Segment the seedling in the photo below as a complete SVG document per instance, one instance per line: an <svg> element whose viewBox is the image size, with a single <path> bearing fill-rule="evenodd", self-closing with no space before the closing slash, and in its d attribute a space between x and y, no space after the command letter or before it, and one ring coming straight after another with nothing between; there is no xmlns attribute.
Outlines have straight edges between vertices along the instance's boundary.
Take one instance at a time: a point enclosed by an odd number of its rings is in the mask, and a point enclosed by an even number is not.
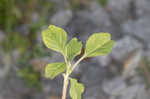
<svg viewBox="0 0 150 99"><path fill-rule="evenodd" d="M48 48L57 52L61 53L64 57L64 62L51 63L46 66L45 71L45 77L47 78L54 79L57 75L62 74L64 78L64 83L62 91L62 99L66 99L67 89L68 91L68 85L70 81L70 90L69 88L70 97L73 99L81 99L82 95L82 94L84 91L84 85L78 82L75 78L71 78L70 76L71 74L82 60L85 58L99 56L106 55L111 51L115 41L111 40L111 35L108 33L96 33L89 37L89 38L86 43L85 47L85 51L82 57L73 64L72 65L72 60L78 55L81 53L82 46L82 42L77 40L77 38L74 38L68 42L67 41L67 33L62 28L52 25L51 24L48 28L48 29L42 31L42 35L44 43Z"/></svg>

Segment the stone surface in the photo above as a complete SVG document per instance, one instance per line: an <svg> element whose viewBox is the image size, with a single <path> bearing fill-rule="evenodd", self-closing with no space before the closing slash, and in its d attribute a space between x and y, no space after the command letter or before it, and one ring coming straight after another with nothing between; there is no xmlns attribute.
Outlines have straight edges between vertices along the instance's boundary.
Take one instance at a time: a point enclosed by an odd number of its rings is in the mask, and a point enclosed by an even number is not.
<svg viewBox="0 0 150 99"><path fill-rule="evenodd" d="M56 6L55 7L56 10L60 10L65 9L68 5L68 0L49 0L51 4L52 1Z"/></svg>
<svg viewBox="0 0 150 99"><path fill-rule="evenodd" d="M115 46L113 48L111 53L112 57L113 58L118 61L120 61L120 62L124 60L133 52L137 50L143 49L142 48L143 46L141 42L140 42L134 38L130 36L125 36L125 37L115 42Z"/></svg>
<svg viewBox="0 0 150 99"><path fill-rule="evenodd" d="M112 38L115 39L117 39L121 37L122 36L122 32L120 27L121 26L117 24L113 24L111 19L110 16L109 12L106 11L105 8L101 7L98 3L93 1L90 5L88 9L81 10L76 12L73 17L71 22L70 23L67 27L68 34L72 37L77 37L85 43L85 42L92 33L104 32L108 32L112 34Z"/></svg>
<svg viewBox="0 0 150 99"><path fill-rule="evenodd" d="M82 10L77 12L73 18L71 22L67 28L68 33L73 37L77 37L85 43L85 42L92 33L105 32L103 31L107 32L111 31L112 27L111 27L112 25L108 15L103 9L104 8L99 7L96 9L92 8L88 10Z"/></svg>
<svg viewBox="0 0 150 99"><path fill-rule="evenodd" d="M59 96L49 96L49 97L45 99L61 99L61 97Z"/></svg>
<svg viewBox="0 0 150 99"><path fill-rule="evenodd" d="M109 9L111 16L115 21L119 22L119 23L124 21L128 19L130 15L130 4L132 0L109 0L109 1L107 5L108 10Z"/></svg>
<svg viewBox="0 0 150 99"><path fill-rule="evenodd" d="M122 25L124 32L129 34L132 35L133 35L144 41L145 41L145 43L149 44L150 42L150 38L149 40L150 34L150 27L149 29L150 25L150 19L148 16L146 17L141 18L136 21L130 20L126 22Z"/></svg>
<svg viewBox="0 0 150 99"><path fill-rule="evenodd" d="M4 32L0 30L0 42L4 41L5 39L5 33Z"/></svg>
<svg viewBox="0 0 150 99"><path fill-rule="evenodd" d="M4 78L6 79L0 80L1 85L0 83L0 91L3 98L1 99L25 99L31 97L31 96L36 93L34 93L35 91L26 87L23 80L17 78L14 72L10 71L12 72L9 72L9 76L8 77L7 75L8 79ZM29 93L33 92L32 93L32 94Z"/></svg>
<svg viewBox="0 0 150 99"><path fill-rule="evenodd" d="M85 92L83 96L83 99L99 99L99 98L103 99L107 99L108 96L103 92L102 87L102 83L105 77L107 70L101 66L98 66L100 65L95 62L97 61L88 61L90 62L85 62L80 64L80 66L78 70L80 70L79 74L77 75L76 73L75 77L79 79L80 82L84 84L85 88ZM96 90L98 91L93 91Z"/></svg>
<svg viewBox="0 0 150 99"><path fill-rule="evenodd" d="M123 77L128 78L128 77L137 75L136 72L137 67L139 66L141 65L139 65L143 55L143 51L137 51L133 54L135 55L133 55L124 62L124 66L122 74Z"/></svg>
<svg viewBox="0 0 150 99"><path fill-rule="evenodd" d="M122 77L116 77L111 80L107 80L109 81L104 82L103 87L104 92L105 92L110 95L109 99L139 99L139 97L143 96L144 99L148 99L146 98L148 94L144 93L146 91L145 86L145 84L143 83L136 83L136 82L130 85L128 85ZM140 93L142 94L137 94Z"/></svg>
<svg viewBox="0 0 150 99"><path fill-rule="evenodd" d="M12 51L12 57L11 55L13 64L17 64L19 59L20 59L21 55L21 51L18 49L16 49Z"/></svg>
<svg viewBox="0 0 150 99"><path fill-rule="evenodd" d="M32 23L37 23L39 20L39 14L36 12L35 11L32 15L31 19L32 21Z"/></svg>
<svg viewBox="0 0 150 99"><path fill-rule="evenodd" d="M125 90L127 86L123 78L119 77L117 77L111 80L108 80L103 82L103 88L104 92L106 92L108 94L113 95L111 96L116 95L120 94L120 92L124 90L124 88Z"/></svg>
<svg viewBox="0 0 150 99"><path fill-rule="evenodd" d="M23 25L19 25L17 28L18 33L20 33L25 36L27 36L30 31L29 30L29 24L21 24Z"/></svg>
<svg viewBox="0 0 150 99"><path fill-rule="evenodd" d="M0 61L1 59L0 64L0 78L6 78L4 77L10 73L8 72L11 66L11 61L12 63L11 58L11 56L5 53L0 51Z"/></svg>
<svg viewBox="0 0 150 99"><path fill-rule="evenodd" d="M105 93L103 91L100 85L98 85L94 86L89 88L90 87L86 88L86 92L83 96L83 99L108 99L108 95Z"/></svg>
<svg viewBox="0 0 150 99"><path fill-rule="evenodd" d="M107 27L111 25L112 24L110 20L109 15L105 10L104 8L100 6L97 2L92 2L90 6L90 10L87 14L86 16L86 14L84 15L90 19L88 20L90 20L98 26L100 27L105 26Z"/></svg>
<svg viewBox="0 0 150 99"><path fill-rule="evenodd" d="M109 65L111 63L111 59L110 55L105 55L107 56L100 56L96 57L96 59L100 65L101 66L105 67Z"/></svg>
<svg viewBox="0 0 150 99"><path fill-rule="evenodd" d="M45 57L32 59L29 63L32 64L33 67L35 71L39 71L43 74L41 75L44 76L44 72L46 64L56 62L63 62L64 61L64 57L59 53L53 52L51 50L51 56L47 56Z"/></svg>
<svg viewBox="0 0 150 99"><path fill-rule="evenodd" d="M139 89L139 90L136 97L138 97L135 99L149 99L150 96L148 95L150 94L149 90L144 89L146 88L143 88Z"/></svg>
<svg viewBox="0 0 150 99"><path fill-rule="evenodd" d="M148 15L149 17L150 15L150 6L149 8L150 4L150 1L148 0L135 0L136 10L136 15L139 17L143 17Z"/></svg>
<svg viewBox="0 0 150 99"><path fill-rule="evenodd" d="M90 21L94 24L99 27L107 27L111 25L112 24L110 20L109 15L105 10L105 9L98 4L98 3L93 1L90 5L89 9L87 10L82 10L77 12L79 13L77 13L79 17L82 17L89 20Z"/></svg>
<svg viewBox="0 0 150 99"><path fill-rule="evenodd" d="M144 51L144 55L146 58L146 60L147 58L149 62L150 60L150 45L147 50Z"/></svg>
<svg viewBox="0 0 150 99"><path fill-rule="evenodd" d="M86 86L91 87L93 85L98 85L96 84L100 85L104 79L105 75L105 74L107 70L95 62L90 62L82 64L79 68L80 68L82 72L81 73L81 78L80 78L82 82L84 82Z"/></svg>
<svg viewBox="0 0 150 99"><path fill-rule="evenodd" d="M53 80L45 79L42 80L41 83L43 90L42 88L43 95L47 97L48 96L52 96L56 95L57 96L61 96L62 92L63 80L63 78L61 74L60 76L58 76L54 79Z"/></svg>
<svg viewBox="0 0 150 99"><path fill-rule="evenodd" d="M138 92L142 89L144 89L144 86L142 85L138 85L134 84L134 85L127 87L127 89L122 92L121 99L135 99L136 96Z"/></svg>
<svg viewBox="0 0 150 99"><path fill-rule="evenodd" d="M63 10L65 11L62 10L60 11L59 11L55 14L54 14L50 20L50 23L61 27L64 26L66 26L68 24L72 17L72 11L70 10Z"/></svg>

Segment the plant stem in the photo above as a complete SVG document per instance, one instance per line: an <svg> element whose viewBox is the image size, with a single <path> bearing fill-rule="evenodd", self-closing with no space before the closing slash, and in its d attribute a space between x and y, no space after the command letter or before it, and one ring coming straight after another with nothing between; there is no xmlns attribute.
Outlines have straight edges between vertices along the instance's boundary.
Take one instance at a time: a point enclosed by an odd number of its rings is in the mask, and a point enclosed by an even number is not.
<svg viewBox="0 0 150 99"><path fill-rule="evenodd" d="M70 62L67 61L66 57L64 57L66 65L67 65L67 69L65 75L64 76L64 80L62 94L62 98L60 99L66 99L66 97L68 86L69 80L69 76L71 73L83 59L86 57L84 56L82 56L73 66L71 69L71 71L70 73L70 69L71 65Z"/></svg>
<svg viewBox="0 0 150 99"><path fill-rule="evenodd" d="M75 69L80 62L86 57L84 56L82 56L72 67L71 72Z"/></svg>
<svg viewBox="0 0 150 99"><path fill-rule="evenodd" d="M62 99L66 99L67 90L68 86L69 79L69 75L66 73L64 77L64 82L62 94Z"/></svg>
<svg viewBox="0 0 150 99"><path fill-rule="evenodd" d="M68 63L66 56L64 54L64 57L66 65L67 68L65 69L67 69L65 75L64 76L64 80L62 92L62 98L60 99L66 99L67 92L69 80L69 74L70 76L69 70L71 65L69 61Z"/></svg>

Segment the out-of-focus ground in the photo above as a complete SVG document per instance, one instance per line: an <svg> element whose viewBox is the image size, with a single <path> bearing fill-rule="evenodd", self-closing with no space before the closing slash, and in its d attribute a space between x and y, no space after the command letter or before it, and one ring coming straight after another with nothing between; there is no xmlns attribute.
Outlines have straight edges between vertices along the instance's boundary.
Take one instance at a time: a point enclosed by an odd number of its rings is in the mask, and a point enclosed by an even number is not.
<svg viewBox="0 0 150 99"><path fill-rule="evenodd" d="M69 38L76 37L85 43L88 38L92 33L103 32L108 32L112 34L112 39L116 42L112 52L108 55L84 60L71 76L78 78L80 82L84 83L85 87L85 91L83 95L83 99L150 99L150 88L149 90L150 82L150 0L0 0L0 99L60 99L63 80L62 76L59 76L52 80L44 78L44 67L47 63L59 61L63 61L63 57L61 55L50 50L44 46L41 37L41 31L49 26L49 24L53 24L62 27L68 32Z"/></svg>

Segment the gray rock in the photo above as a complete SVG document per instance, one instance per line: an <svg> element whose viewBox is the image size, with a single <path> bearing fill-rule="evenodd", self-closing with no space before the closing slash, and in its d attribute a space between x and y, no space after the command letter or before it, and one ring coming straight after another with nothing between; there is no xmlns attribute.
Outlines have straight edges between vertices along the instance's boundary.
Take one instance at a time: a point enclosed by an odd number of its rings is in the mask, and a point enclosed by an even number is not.
<svg viewBox="0 0 150 99"><path fill-rule="evenodd" d="M125 32L131 35L133 35L144 41L148 44L150 43L150 38L149 40L150 34L150 27L149 29L150 25L150 18L148 17L144 17L142 18L141 18L136 21L128 20L130 21L125 22L122 26L122 27L124 31Z"/></svg>
<svg viewBox="0 0 150 99"><path fill-rule="evenodd" d="M59 62L63 62L64 61L64 57L59 53L51 51L51 56L44 56L46 57L32 59L31 62L32 64L32 61L39 61L37 60L42 61L46 63Z"/></svg>
<svg viewBox="0 0 150 99"><path fill-rule="evenodd" d="M21 24L23 25L19 25L17 28L18 33L20 33L25 36L27 36L29 32L30 29L28 28L30 27L29 24Z"/></svg>
<svg viewBox="0 0 150 99"><path fill-rule="evenodd" d="M26 86L25 87L24 81L19 79L19 78L16 77L16 73L14 72L9 72L9 79L5 78L2 80L0 78L0 91L3 98L4 99L25 99L29 98L33 93L34 95L34 91Z"/></svg>
<svg viewBox="0 0 150 99"><path fill-rule="evenodd" d="M135 99L136 96L141 89L144 89L144 85L140 84L142 85L137 84L133 84L135 85L130 86L125 90L122 92L121 99ZM143 99L143 98L142 97L142 99Z"/></svg>
<svg viewBox="0 0 150 99"><path fill-rule="evenodd" d="M141 48L143 47L142 43L130 36L125 36L125 37L115 42L115 45L112 50L111 55L114 59L120 62L124 61L128 56L130 56L131 53L137 50L143 49Z"/></svg>
<svg viewBox="0 0 150 99"><path fill-rule="evenodd" d="M30 60L29 64L30 63L35 71L41 72L41 76L44 77L45 73L45 66L50 63L57 62L64 62L64 58L63 57L60 53L52 52L51 53L52 56L50 57L51 56L47 56L39 58L35 58L31 60Z"/></svg>
<svg viewBox="0 0 150 99"><path fill-rule="evenodd" d="M39 21L39 17L40 17L38 13L36 12L35 11L32 15L31 19L32 21L32 23L37 23Z"/></svg>
<svg viewBox="0 0 150 99"><path fill-rule="evenodd" d="M124 21L128 19L129 17L130 11L129 13L130 9L130 4L132 0L109 0L108 5L107 3L107 7L110 11L110 13L113 19L115 19L115 21L119 22L119 23Z"/></svg>
<svg viewBox="0 0 150 99"><path fill-rule="evenodd" d="M101 66L103 66L104 67L109 65L111 61L111 59L110 55L105 55L107 56L97 56L96 59L100 65Z"/></svg>
<svg viewBox="0 0 150 99"><path fill-rule="evenodd" d="M4 32L0 30L0 42L4 41L5 39L5 33Z"/></svg>
<svg viewBox="0 0 150 99"><path fill-rule="evenodd" d="M98 6L99 7L93 8L91 7L90 9L82 10L77 12L73 18L71 23L70 24L67 28L68 28L69 33L73 33L71 34L70 35L74 37L75 36L77 37L85 43L85 42L92 33L105 32L103 31L108 32L112 31L112 24L110 20L109 16L102 7ZM94 5L89 5L92 6Z"/></svg>
<svg viewBox="0 0 150 99"><path fill-rule="evenodd" d="M150 16L150 1L148 0L135 0L136 2L135 1L136 7L136 15L139 17L148 16L146 15Z"/></svg>
<svg viewBox="0 0 150 99"><path fill-rule="evenodd" d="M100 65L95 62L90 63L92 62L89 63L80 64L82 65L78 68L80 68L82 72L81 73L81 78L80 76L81 81L85 83L86 86L90 87L94 85L99 85L99 87L102 83L105 77L106 69L101 66L98 66Z"/></svg>
<svg viewBox="0 0 150 99"><path fill-rule="evenodd" d="M103 82L103 88L104 92L110 95L115 96L120 94L120 92L121 92L125 89L126 89L127 86L123 78L119 77L117 77L111 80L108 80Z"/></svg>
<svg viewBox="0 0 150 99"><path fill-rule="evenodd" d="M150 95L150 94L149 90L146 90L145 86L144 88L140 88L137 94L136 99L149 99Z"/></svg>
<svg viewBox="0 0 150 99"><path fill-rule="evenodd" d="M13 63L11 64L17 64L19 59L20 59L21 55L21 51L18 49L16 49L12 51L12 58L13 56L12 61Z"/></svg>
<svg viewBox="0 0 150 99"><path fill-rule="evenodd" d="M80 81L84 84L86 92L85 90L85 92L83 96L83 99L99 99L99 98L103 99L107 99L108 96L103 92L102 87L102 83L104 79L107 72L105 69L105 68L102 67L97 64L96 61L93 61L89 62L81 63L81 67L80 65L79 70L81 71L79 75L78 73L79 76L76 76L79 78L79 82Z"/></svg>
<svg viewBox="0 0 150 99"><path fill-rule="evenodd" d="M67 29L70 34L70 35L74 37L75 36L77 37L85 43L85 42L92 33L107 32L111 33L114 40L115 39L120 38L122 33L121 30L120 25L113 24L109 14L105 9L106 8L101 7L98 3L93 1L90 5L88 9L77 11L74 15L72 20L68 27L67 28L69 29Z"/></svg>
<svg viewBox="0 0 150 99"><path fill-rule="evenodd" d="M52 62L63 62L64 61L64 57L59 53L55 52L51 52L52 57L51 58L49 61Z"/></svg>
<svg viewBox="0 0 150 99"><path fill-rule="evenodd" d="M108 13L103 9L105 8L103 8L96 2L92 2L90 6L89 10L85 10L81 11L78 12L78 16L83 17L86 19L87 19L99 27L107 27L111 25L111 23Z"/></svg>
<svg viewBox="0 0 150 99"><path fill-rule="evenodd" d="M39 45L41 45L43 44L43 40L41 35L41 31L36 33L37 34L36 37L37 35L36 40Z"/></svg>
<svg viewBox="0 0 150 99"><path fill-rule="evenodd" d="M125 80L121 77L116 77L111 80L108 80L104 82L103 87L104 92L105 92L110 95L110 98L108 99L138 99L135 97L140 97L141 95L142 93L143 97L147 97L148 96L144 94L141 92L145 91L145 84L141 83L135 83L131 85L130 86L126 84ZM140 93L141 93L141 94L137 94Z"/></svg>
<svg viewBox="0 0 150 99"><path fill-rule="evenodd" d="M4 99L1 95L0 98L0 99Z"/></svg>
<svg viewBox="0 0 150 99"><path fill-rule="evenodd" d="M99 28L91 21L84 16L87 16L87 11L79 11L81 12L77 12L77 13L73 18L71 22L67 28L68 33L70 36L71 37L76 37L80 39L78 40L82 40L85 44L85 42L92 33L94 33L99 32L101 28Z"/></svg>
<svg viewBox="0 0 150 99"><path fill-rule="evenodd" d="M0 61L1 59L0 64L0 78L5 78L6 74L7 75L11 65L11 56L8 54L3 53L5 52L0 52Z"/></svg>
<svg viewBox="0 0 150 99"><path fill-rule="evenodd" d="M100 85L99 86L97 85L98 86L88 87L88 89L86 85L86 91L84 95L83 94L83 99L108 99L108 95L105 93L103 91Z"/></svg>
<svg viewBox="0 0 150 99"><path fill-rule="evenodd" d="M149 62L150 60L150 45L149 45L147 50L144 51L144 55Z"/></svg>
<svg viewBox="0 0 150 99"><path fill-rule="evenodd" d="M62 89L63 81L63 77L61 76L62 77L59 76L57 77L56 78L52 80L46 79L48 80L43 80L41 83L43 90L44 97L45 96L49 96L52 95L50 96L56 95L60 95L61 97Z"/></svg>
<svg viewBox="0 0 150 99"><path fill-rule="evenodd" d="M128 79L128 83L132 85L137 84L144 84L145 86L145 78L144 78L141 76L137 74L137 75L133 77L129 80Z"/></svg>
<svg viewBox="0 0 150 99"><path fill-rule="evenodd" d="M108 14L103 7L102 7L96 2L92 2L90 6L90 12L88 13L91 13L86 16L89 17L90 20L94 22L92 23L94 23L98 26L106 26L107 27L111 25L112 23L111 22Z"/></svg>
<svg viewBox="0 0 150 99"><path fill-rule="evenodd" d="M66 26L71 19L72 17L72 11L70 10L66 10L62 11L55 12L57 13L55 14L54 14L50 20L50 24L51 23L58 26Z"/></svg>
<svg viewBox="0 0 150 99"><path fill-rule="evenodd" d="M124 78L128 78L128 77L136 75L134 76L138 75L136 73L136 68L138 67L142 57L143 56L142 51L137 51L133 54L135 55L130 56L133 58L129 58L124 64L124 69L122 75Z"/></svg>
<svg viewBox="0 0 150 99"><path fill-rule="evenodd" d="M51 2L55 4L55 9L57 10L61 10L66 8L67 6L68 8L68 0L49 0L50 2L51 4Z"/></svg>

